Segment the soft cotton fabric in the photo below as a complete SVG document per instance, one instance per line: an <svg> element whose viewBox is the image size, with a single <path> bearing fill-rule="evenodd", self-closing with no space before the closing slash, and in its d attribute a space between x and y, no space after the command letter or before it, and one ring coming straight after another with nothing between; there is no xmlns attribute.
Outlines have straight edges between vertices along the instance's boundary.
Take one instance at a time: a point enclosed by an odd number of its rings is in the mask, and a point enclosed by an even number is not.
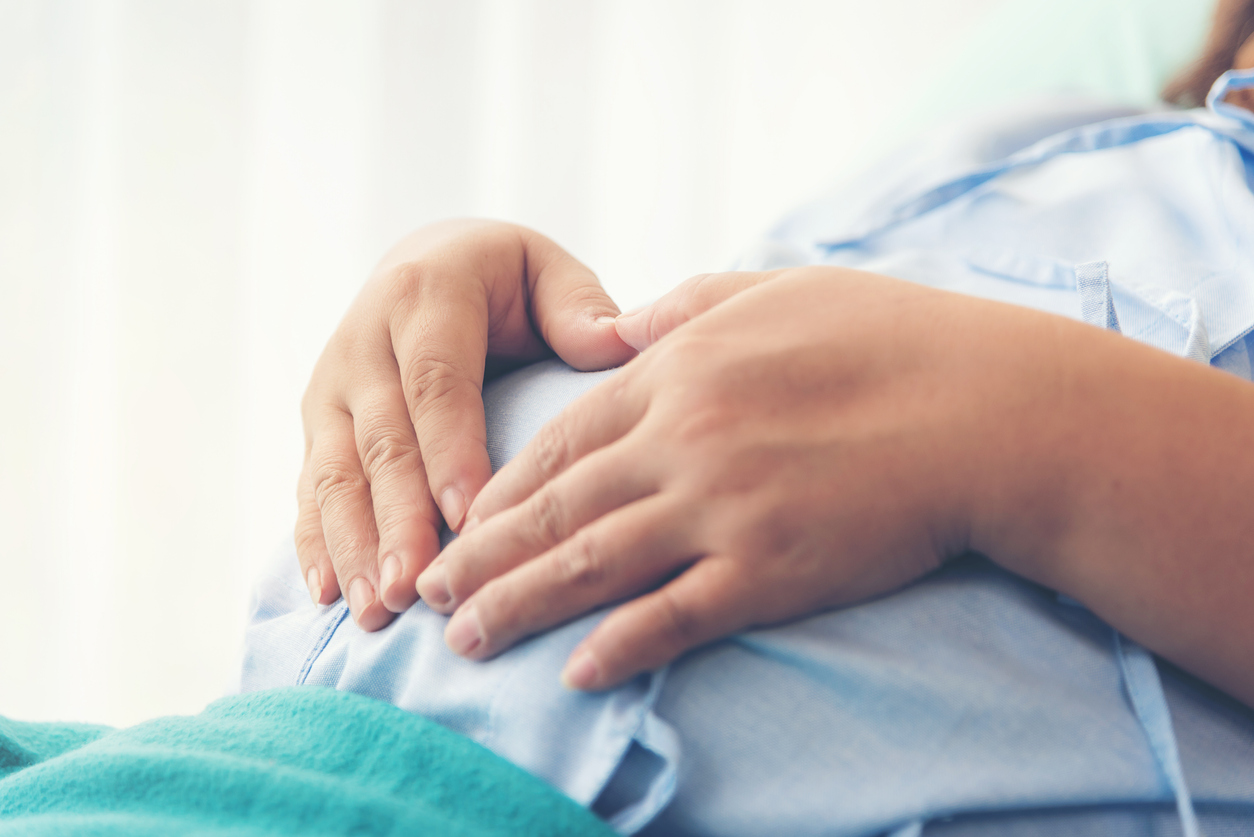
<svg viewBox="0 0 1254 837"><path fill-rule="evenodd" d="M313 688L275 690L221 699L196 716L162 718L122 730L71 724L25 723L0 719L0 834L7 835L348 835L463 835L467 837L511 837L522 834L591 837L612 833L604 824L552 788L464 738L390 705L344 692Z"/></svg>
<svg viewBox="0 0 1254 837"><path fill-rule="evenodd" d="M419 603L384 630L368 635L355 627L342 602L321 608L311 605L289 544L259 589L259 608L249 632L244 688L312 683L361 692L435 719L548 780L628 832L654 820L649 834L878 834L911 821L980 814L979 824L1010 835L1021 822L988 824L992 815L1040 809L1086 809L1131 825L1130 835L1172 826L1175 800L1128 698L1112 630L1087 611L978 559L963 559L895 596L768 630L749 632L686 657L675 665L601 696L566 691L557 680L564 658L602 615L577 620L485 663L467 662L448 651L441 638L446 619ZM1254 719L1247 709L1168 667L1163 676L1185 773L1204 827L1222 813L1249 827L1254 803ZM485 392L492 459L499 465L571 397L601 379L548 361L491 384Z"/></svg>
<svg viewBox="0 0 1254 837"><path fill-rule="evenodd" d="M566 655L604 614L592 613L485 663L469 663L448 652L441 639L445 619L419 603L375 635L356 630L342 602L321 609L309 604L290 544L260 587L241 682L244 689L311 682L373 695L440 721L544 778L627 833L686 835L792 835L1117 833L1254 833L1254 712L1137 649L1085 609L979 559L964 559L890 597L721 641L608 694L584 695L562 691L557 678ZM1254 324L1254 200L1248 185L1254 133L1246 116L1213 110L1133 114L1072 102L958 127L897 158L862 183L845 186L793 215L740 262L745 270L814 263L847 265L1074 317L1250 379L1249 333ZM609 373L582 375L551 361L508 376L484 390L493 467L508 461L547 418Z"/></svg>

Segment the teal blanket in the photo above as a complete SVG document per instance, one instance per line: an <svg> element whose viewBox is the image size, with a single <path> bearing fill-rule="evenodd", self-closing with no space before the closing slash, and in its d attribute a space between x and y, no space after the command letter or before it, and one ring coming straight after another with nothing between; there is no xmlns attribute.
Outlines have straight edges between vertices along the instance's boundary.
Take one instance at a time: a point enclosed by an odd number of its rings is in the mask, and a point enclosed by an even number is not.
<svg viewBox="0 0 1254 837"><path fill-rule="evenodd" d="M16 722L0 718L0 835L126 834L263 835L609 835L614 833L601 821L551 787L467 739L388 704L344 692L308 687L260 692L218 700L197 716L161 718L122 730L87 725Z"/></svg>

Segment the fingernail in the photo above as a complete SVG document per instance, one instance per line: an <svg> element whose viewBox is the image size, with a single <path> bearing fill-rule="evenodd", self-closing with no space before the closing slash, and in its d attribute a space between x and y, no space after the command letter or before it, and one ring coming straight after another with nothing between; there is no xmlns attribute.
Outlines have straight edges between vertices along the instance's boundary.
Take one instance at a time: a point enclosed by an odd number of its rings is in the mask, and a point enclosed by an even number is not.
<svg viewBox="0 0 1254 837"><path fill-rule="evenodd" d="M471 607L458 610L449 623L445 632L446 645L456 654L464 656L469 654L481 645L483 640L481 626L475 608Z"/></svg>
<svg viewBox="0 0 1254 837"><path fill-rule="evenodd" d="M462 493L457 487L449 487L441 494L441 508L448 526L454 531L458 531L462 523L466 510L466 503Z"/></svg>
<svg viewBox="0 0 1254 837"><path fill-rule="evenodd" d="M599 681L599 668L592 654L584 649L577 649L567 662L561 674L561 681L566 688L577 690L588 690L594 688Z"/></svg>
<svg viewBox="0 0 1254 837"><path fill-rule="evenodd" d="M617 318L612 316L602 316L596 318L595 322L600 325L606 325L615 323Z"/></svg>
<svg viewBox="0 0 1254 837"><path fill-rule="evenodd" d="M308 588L312 599L315 604L321 604L322 589L320 573L317 567L310 567L306 577Z"/></svg>
<svg viewBox="0 0 1254 837"><path fill-rule="evenodd" d="M429 566L419 577L417 583L417 589L421 597L431 608L439 611L448 606L452 598L448 586L446 570L441 563L437 562Z"/></svg>
<svg viewBox="0 0 1254 837"><path fill-rule="evenodd" d="M620 339L638 352L644 351L648 344L647 335L643 335L632 333L641 329L645 326L640 319L646 309L640 310L622 315L616 320L616 330ZM637 326L635 322L642 322L642 326Z"/></svg>
<svg viewBox="0 0 1254 837"><path fill-rule="evenodd" d="M355 620L359 621L363 613L375 601L375 594L371 583L362 576L352 582L349 593L349 605Z"/></svg>
<svg viewBox="0 0 1254 837"><path fill-rule="evenodd" d="M401 574L402 570L402 564L398 557L394 554L390 554L385 558L381 568L380 589L387 592L394 584Z"/></svg>

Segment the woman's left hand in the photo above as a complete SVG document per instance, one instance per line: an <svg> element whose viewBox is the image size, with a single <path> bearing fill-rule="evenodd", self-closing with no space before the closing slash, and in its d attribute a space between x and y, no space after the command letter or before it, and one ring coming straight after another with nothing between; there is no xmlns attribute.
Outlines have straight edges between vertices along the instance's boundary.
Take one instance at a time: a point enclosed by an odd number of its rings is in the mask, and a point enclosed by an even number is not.
<svg viewBox="0 0 1254 837"><path fill-rule="evenodd" d="M1050 332L1073 328L1106 340L1101 331L1046 315L848 270L812 267L778 274L730 274L698 277L620 328L626 341L643 346L702 308L728 298L658 341L615 376L573 403L489 482L468 513L468 526L418 580L419 593L436 610L453 612L445 637L453 651L478 659L498 653L520 639L609 602L626 599L573 653L563 677L576 688L606 688L702 644L748 626L772 623L886 593L938 567L948 557L983 545L980 512L1024 497L989 460L1004 455L1035 417L1052 415L1041 388L1022 386L1024 369L1008 347L1027 347L1018 354L1051 352ZM1032 469L1031 451L1020 450L1020 466Z"/></svg>

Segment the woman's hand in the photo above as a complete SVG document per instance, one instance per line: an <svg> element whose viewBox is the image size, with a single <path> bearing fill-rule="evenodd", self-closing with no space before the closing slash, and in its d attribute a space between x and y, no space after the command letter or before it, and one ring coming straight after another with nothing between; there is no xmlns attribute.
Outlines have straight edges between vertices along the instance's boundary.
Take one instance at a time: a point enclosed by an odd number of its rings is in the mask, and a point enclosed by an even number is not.
<svg viewBox="0 0 1254 837"><path fill-rule="evenodd" d="M589 270L545 237L513 225L483 221L451 221L424 228L401 241L380 263L329 342L316 367L301 407L307 444L299 484L296 541L301 567L315 602L332 603L344 590L356 622L368 631L381 627L416 600L415 579L437 552L441 519L457 530L468 507L490 476L481 392L486 365L505 367L541 357L552 350L573 367L588 370L620 365L636 353L617 336L613 318L619 311Z"/></svg>
<svg viewBox="0 0 1254 837"><path fill-rule="evenodd" d="M1048 434L1048 391L1022 385L1023 344L1049 354L1059 325L1099 332L1049 316L853 271L810 267L778 274L729 274L696 278L641 314L620 320L620 332L637 348L658 341L615 376L571 405L490 482L471 507L465 531L419 578L418 589L429 605L454 614L445 635L452 650L477 658L495 654L521 638L608 602L628 598L573 653L564 678L578 688L602 688L669 661L687 649L751 625L772 623L886 593L936 568L948 557L984 545L985 525L1005 503L1026 500L1013 477L992 467L1031 421ZM1049 513L1038 504L1039 535L1051 537ZM712 308L676 329L689 315Z"/></svg>
<svg viewBox="0 0 1254 837"><path fill-rule="evenodd" d="M624 600L574 651L562 676L577 688L605 688L737 629L791 618L892 591L966 549L980 552L1012 571L1078 599L1120 631L1254 707L1254 517L1246 508L1254 490L1254 388L1243 379L1068 319L843 269L818 267L783 272L699 277L618 327L626 342L645 350L621 372L572 404L488 484L471 507L463 534L419 577L418 588L431 605L455 612L445 633L452 650L476 658L493 654L531 633L608 602Z"/></svg>

